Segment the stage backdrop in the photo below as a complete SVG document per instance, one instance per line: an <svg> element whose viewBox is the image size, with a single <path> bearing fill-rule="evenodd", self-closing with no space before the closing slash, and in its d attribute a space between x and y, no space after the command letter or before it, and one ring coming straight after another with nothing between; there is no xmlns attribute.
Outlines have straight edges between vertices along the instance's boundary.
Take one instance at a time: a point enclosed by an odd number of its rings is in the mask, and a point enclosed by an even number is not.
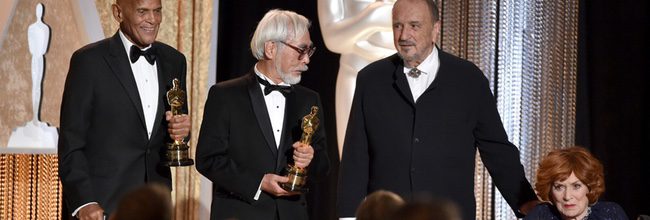
<svg viewBox="0 0 650 220"><path fill-rule="evenodd" d="M520 147L522 162L531 183L540 157L552 149L572 146L574 142L577 48L578 0L556 0L552 1L534 0L444 0L439 2L442 7L442 34L440 44L443 50L474 62L486 75L497 98L498 107L511 141ZM322 36L328 34L321 27L316 1L287 0L283 1L240 0L222 2L219 20L219 32L217 80L221 81L235 77L249 70L255 62L250 53L248 45L256 24L268 9L279 8L294 10L312 20L311 37L318 50L311 60L310 71L306 72L301 84L314 89L320 93L323 101L330 156L332 164L329 180L316 186L309 196L311 218L316 219L336 219L335 203L336 181L338 169L338 152L336 132L336 123L334 115L335 87L337 79L339 56L325 49ZM488 174L477 159L476 179L477 219L515 219L514 214L493 187ZM349 1L332 1L340 3Z"/></svg>
<svg viewBox="0 0 650 220"><path fill-rule="evenodd" d="M0 219L60 219L61 209L61 188L58 180L57 157L53 154L0 154ZM4 153L12 129L22 125L33 118L31 91L32 86L31 71L31 55L28 48L27 33L28 26L36 21L35 11L36 4L40 1L32 0L15 1L13 15L8 17L5 35L0 35L2 40L0 52L0 96L4 97L0 105L0 146ZM45 7L43 18L43 22L49 25L51 32L51 37L48 51L45 55L45 73L43 79L41 109L40 119L57 127L59 123L59 112L63 87L68 68L69 59L74 50L82 46L87 40L86 34L76 21L79 17L78 11L74 5L78 2L71 0L42 0Z"/></svg>

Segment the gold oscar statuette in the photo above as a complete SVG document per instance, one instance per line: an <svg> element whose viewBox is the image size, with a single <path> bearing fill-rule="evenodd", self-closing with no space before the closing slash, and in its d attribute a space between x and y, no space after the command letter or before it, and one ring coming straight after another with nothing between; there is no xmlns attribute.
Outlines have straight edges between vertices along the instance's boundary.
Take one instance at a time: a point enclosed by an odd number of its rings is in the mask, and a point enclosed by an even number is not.
<svg viewBox="0 0 650 220"><path fill-rule="evenodd" d="M168 160L164 163L168 166L189 166L194 164L193 160L189 158L189 146L181 139L177 139L172 143L168 143L167 146L166 159ZM185 92L180 87L180 83L178 79L174 77L173 81L173 86L171 90L167 91L166 96L169 104L171 108L170 112L171 111L174 116L183 114L182 111L182 107L186 101L185 98Z"/></svg>
<svg viewBox="0 0 650 220"><path fill-rule="evenodd" d="M307 192L308 188L306 187L307 173L307 169L296 166L290 164L287 168L288 172L287 176L289 179L289 181L281 184L282 188L288 191L297 192ZM318 128L319 124L319 120L317 116L318 110L318 106L311 106L311 112L303 117L301 127L303 132L301 137L300 142L304 144L311 144L313 135Z"/></svg>

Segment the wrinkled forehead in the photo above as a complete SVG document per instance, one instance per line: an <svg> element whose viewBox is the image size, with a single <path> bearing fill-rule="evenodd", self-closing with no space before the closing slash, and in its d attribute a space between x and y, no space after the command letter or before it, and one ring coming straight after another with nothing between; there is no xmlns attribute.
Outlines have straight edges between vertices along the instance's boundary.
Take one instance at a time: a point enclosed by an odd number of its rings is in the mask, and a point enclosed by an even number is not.
<svg viewBox="0 0 650 220"><path fill-rule="evenodd" d="M393 22L403 22L424 21L433 20L432 14L431 16L430 11L428 4L424 1L420 0L399 0L394 6L392 12Z"/></svg>
<svg viewBox="0 0 650 220"><path fill-rule="evenodd" d="M136 9L137 8L146 8L151 9L160 8L161 6L161 0L116 0L116 3L122 7L128 7Z"/></svg>

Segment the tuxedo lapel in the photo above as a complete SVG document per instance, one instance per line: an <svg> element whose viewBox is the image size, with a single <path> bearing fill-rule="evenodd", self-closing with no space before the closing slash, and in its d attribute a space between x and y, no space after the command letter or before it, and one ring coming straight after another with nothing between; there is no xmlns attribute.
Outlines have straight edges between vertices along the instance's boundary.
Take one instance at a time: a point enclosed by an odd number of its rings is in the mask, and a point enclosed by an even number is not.
<svg viewBox="0 0 650 220"><path fill-rule="evenodd" d="M143 127L146 131L146 123L145 123L143 110L137 87L129 62L128 57L125 50L118 33L116 33L109 42L109 54L104 57L108 65L119 80L123 88L126 92L137 112Z"/></svg>
<svg viewBox="0 0 650 220"><path fill-rule="evenodd" d="M268 148L270 149L274 157L277 157L278 153L278 149L275 143L275 139L272 133L272 128L268 112L262 92L260 87L255 77L255 73L251 71L248 77L248 92L250 97L253 110L258 123L260 128L267 143Z"/></svg>
<svg viewBox="0 0 650 220"><path fill-rule="evenodd" d="M164 53L160 50L157 50L157 58L156 60L157 70L159 89L158 102L158 106L154 123L154 126L151 133L156 135L161 126L161 122L165 117L166 95L168 89L171 89L171 81L170 76L174 75L168 71L173 71L171 62L165 62L166 58ZM184 90L186 88L180 88ZM186 96L186 102L188 101ZM153 46L156 47L155 43ZM156 48L150 48L153 49L158 49ZM181 80L185 79L178 79Z"/></svg>

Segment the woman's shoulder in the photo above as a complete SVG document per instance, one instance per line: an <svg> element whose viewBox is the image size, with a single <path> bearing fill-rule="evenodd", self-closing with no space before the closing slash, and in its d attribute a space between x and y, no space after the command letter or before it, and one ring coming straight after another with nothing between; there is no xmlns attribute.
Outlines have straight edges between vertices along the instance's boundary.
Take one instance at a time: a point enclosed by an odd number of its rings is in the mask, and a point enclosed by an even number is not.
<svg viewBox="0 0 650 220"><path fill-rule="evenodd" d="M592 214L591 212L590 216L591 216L597 217L593 219L610 219L614 220L623 219L629 219L624 211L621 206L616 203L612 202L603 201L599 201L591 207Z"/></svg>
<svg viewBox="0 0 650 220"><path fill-rule="evenodd" d="M558 220L560 219L553 205L545 202L546 203L541 203L534 207L524 218L524 220Z"/></svg>

